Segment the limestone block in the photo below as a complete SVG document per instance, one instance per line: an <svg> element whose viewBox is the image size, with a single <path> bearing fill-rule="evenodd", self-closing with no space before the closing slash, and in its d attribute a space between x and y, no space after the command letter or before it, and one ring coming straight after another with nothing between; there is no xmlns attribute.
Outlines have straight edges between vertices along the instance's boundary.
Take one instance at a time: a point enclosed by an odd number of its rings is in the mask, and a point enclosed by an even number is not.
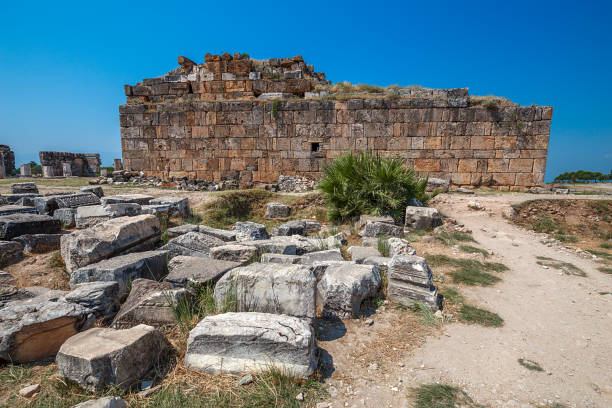
<svg viewBox="0 0 612 408"><path fill-rule="evenodd" d="M257 249L259 254L267 253L271 253L293 255L297 254L297 248L295 244L290 241L286 240L276 239L260 239L262 240L240 241L239 240L239 244L243 246L252 246Z"/></svg>
<svg viewBox="0 0 612 408"><path fill-rule="evenodd" d="M344 261L344 259L339 248L335 248L333 249L325 250L307 253L301 256L301 264L307 265L311 265L316 262L329 261Z"/></svg>
<svg viewBox="0 0 612 408"><path fill-rule="evenodd" d="M410 206L406 208L405 226L414 229L430 229L443 224L439 211L435 208L421 207L414 207Z"/></svg>
<svg viewBox="0 0 612 408"><path fill-rule="evenodd" d="M212 236L226 242L236 241L236 234L234 231L230 231L221 229L214 228L204 225L199 225L199 232Z"/></svg>
<svg viewBox="0 0 612 408"><path fill-rule="evenodd" d="M264 225L248 221L246 222L238 222L234 225L233 230L236 234L236 241L259 240L268 239L269 237L268 233Z"/></svg>
<svg viewBox="0 0 612 408"><path fill-rule="evenodd" d="M263 253L260 258L262 263L267 263L290 264L302 264L302 256L296 255L277 254L273 253Z"/></svg>
<svg viewBox="0 0 612 408"><path fill-rule="evenodd" d="M360 315L360 308L364 300L376 296L380 287L381 283L380 275L376 266L339 263L328 266L322 275L317 285L317 312L342 318L349 317L356 317Z"/></svg>
<svg viewBox="0 0 612 408"><path fill-rule="evenodd" d="M199 286L218 281L222 276L232 269L242 265L238 262L189 256L176 256L169 261L168 266L169 272L164 281L168 282L175 287Z"/></svg>
<svg viewBox="0 0 612 408"><path fill-rule="evenodd" d="M189 217L191 214L191 210L189 204L188 198L174 197L161 197L150 200L149 205L169 205L169 210L170 216L181 217Z"/></svg>
<svg viewBox="0 0 612 408"><path fill-rule="evenodd" d="M54 195L35 198L34 201L35 206L40 214L48 214L53 215L54 211L60 208L75 208L85 206L99 205L100 201L99 197L92 193L78 193L74 194Z"/></svg>
<svg viewBox="0 0 612 408"><path fill-rule="evenodd" d="M77 225L75 220L77 209L75 208L64 208L55 210L53 214L53 218L60 221L62 227L67 228L73 228Z"/></svg>
<svg viewBox="0 0 612 408"><path fill-rule="evenodd" d="M360 236L365 237L393 236L400 236L403 234L403 230L401 227L385 222L368 221L363 230L359 234Z"/></svg>
<svg viewBox="0 0 612 408"><path fill-rule="evenodd" d="M84 193L92 193L99 197L99 198L104 197L104 193L102 187L100 186L85 186L80 188L80 191Z"/></svg>
<svg viewBox="0 0 612 408"><path fill-rule="evenodd" d="M13 214L11 215L0 216L0 240L9 240L25 234L56 234L60 232L61 227L60 222L47 215L25 214Z"/></svg>
<svg viewBox="0 0 612 408"><path fill-rule="evenodd" d="M389 249L389 257L393 257L397 255L416 255L416 250L412 247L408 241L400 238L393 237L388 239Z"/></svg>
<svg viewBox="0 0 612 408"><path fill-rule="evenodd" d="M422 302L436 311L439 307L439 303L437 290L433 285L433 279L431 270L426 262L423 258L416 256L394 256L389 266L387 295L388 294L389 300L409 306L416 301Z"/></svg>
<svg viewBox="0 0 612 408"><path fill-rule="evenodd" d="M168 251L170 259L179 255L193 256L205 258L210 257L210 249L214 247L220 246L225 244L225 242L212 236L198 232L189 232L172 239L165 245L161 248Z"/></svg>
<svg viewBox="0 0 612 408"><path fill-rule="evenodd" d="M68 339L61 347L57 355L56 360L61 375L77 383L82 387L92 391L100 391L112 384L126 388L143 379L144 375L154 366L163 360L168 348L168 343L160 332L151 326L140 325L124 330L116 330L108 328L94 328L75 335Z"/></svg>
<svg viewBox="0 0 612 408"><path fill-rule="evenodd" d="M88 228L114 218L123 217L125 216L130 217L136 216L141 214L142 209L139 204L131 203L120 203L118 204L97 205L78 207L75 216L75 224L78 229Z"/></svg>
<svg viewBox="0 0 612 408"><path fill-rule="evenodd" d="M26 182L24 183L12 183L10 186L10 190L11 194L39 194L38 188L35 183L31 182ZM25 164L22 164L22 170ZM30 174L27 176L31 176L31 172ZM27 166L29 167L29 163Z"/></svg>
<svg viewBox="0 0 612 408"><path fill-rule="evenodd" d="M113 281L106 282L92 282L79 284L75 286L71 292L63 297L66 302L80 305L92 312L100 319L108 319L113 317L119 309L120 303L120 288L118 283Z"/></svg>
<svg viewBox="0 0 612 408"><path fill-rule="evenodd" d="M312 272L306 267L298 265L285 265L266 263L254 263L247 266L235 268L224 275L217 283L215 287L215 301L218 310L244 312L253 311L267 313L285 314L298 317L309 318L315 318L315 301L316 279Z"/></svg>
<svg viewBox="0 0 612 408"><path fill-rule="evenodd" d="M12 241L0 241L0 267L9 265L17 262L23 258L23 249L22 245L18 242Z"/></svg>
<svg viewBox="0 0 612 408"><path fill-rule="evenodd" d="M267 203L265 217L266 219L285 218L290 215L291 208L285 204L274 202Z"/></svg>
<svg viewBox="0 0 612 408"><path fill-rule="evenodd" d="M96 262L119 255L152 249L159 240L161 231L159 221L154 215L141 215L133 217L118 217L86 229L77 231L61 237L61 253L69 272Z"/></svg>
<svg viewBox="0 0 612 408"><path fill-rule="evenodd" d="M348 248L348 252L351 257L351 260L359 264L363 262L363 260L369 257L374 256L382 256L376 247L352 246Z"/></svg>
<svg viewBox="0 0 612 408"><path fill-rule="evenodd" d="M77 284L89 282L117 282L119 286L119 291L120 295L126 294L129 290L129 284L136 279L140 278L156 280L162 279L167 273L167 252L161 250L132 253L115 257L99 262L90 264L84 267L78 269L71 273L70 281L71 287L76 287Z"/></svg>
<svg viewBox="0 0 612 408"><path fill-rule="evenodd" d="M124 203L134 203L142 205L147 205L154 197L148 195L138 194L127 194L121 195L109 196L101 198L102 205Z"/></svg>
<svg viewBox="0 0 612 408"><path fill-rule="evenodd" d="M127 408L127 404L119 397L106 396L108 397L103 397L98 399L85 401L74 406L71 408Z"/></svg>
<svg viewBox="0 0 612 408"><path fill-rule="evenodd" d="M394 220L391 216L387 215L383 216L375 216L363 214L361 214L359 220L357 224L358 228L363 228L369 222L382 222L392 224L394 224Z"/></svg>
<svg viewBox="0 0 612 408"><path fill-rule="evenodd" d="M0 216L16 214L37 214L36 209L32 207L20 205L0 205Z"/></svg>
<svg viewBox="0 0 612 408"><path fill-rule="evenodd" d="M289 376L306 378L316 370L316 348L314 332L308 321L291 316L251 312L253 313L225 313L204 318L190 333L184 363L190 368L212 374L232 374L237 375L277 368Z"/></svg>
<svg viewBox="0 0 612 408"><path fill-rule="evenodd" d="M238 244L227 244L215 247L210 249L210 257L213 259L223 260L241 263L241 264L247 262L256 257L259 251L255 246L251 246Z"/></svg>
<svg viewBox="0 0 612 408"><path fill-rule="evenodd" d="M25 234L12 239L21 244L25 253L43 253L58 250L60 249L60 242L62 234Z"/></svg>

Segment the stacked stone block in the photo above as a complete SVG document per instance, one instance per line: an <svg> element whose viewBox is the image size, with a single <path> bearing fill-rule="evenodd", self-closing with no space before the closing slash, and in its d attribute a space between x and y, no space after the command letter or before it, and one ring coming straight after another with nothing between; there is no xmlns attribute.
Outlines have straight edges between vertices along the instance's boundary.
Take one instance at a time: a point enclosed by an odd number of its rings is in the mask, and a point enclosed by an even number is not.
<svg viewBox="0 0 612 408"><path fill-rule="evenodd" d="M40 151L39 155L44 177L78 176L79 177L93 177L98 175L101 163L99 154L87 153L74 153L62 152Z"/></svg>
<svg viewBox="0 0 612 408"><path fill-rule="evenodd" d="M216 181L232 178L240 180L242 186L277 181L280 175L295 175L318 178L325 162L348 151L368 151L377 154L403 157L418 173L446 179L456 186L483 185L515 190L543 184L552 112L552 107L486 106L473 104L466 89L436 90L402 89L398 98L370 97L340 101L302 98L324 80L324 75L315 72L299 58L257 61L227 54L221 57L207 55L205 64L186 63L169 74L126 89L129 103L120 107L120 118L124 169L141 171L163 179L183 177ZM183 84L187 98L178 98L168 90L172 84ZM252 81L247 90L233 91L236 81ZM298 75L310 85L292 87ZM280 97L273 101L262 98L269 91ZM201 83L220 84L218 92ZM261 74L261 79L246 79L248 74ZM287 92L293 96L291 100L281 99Z"/></svg>

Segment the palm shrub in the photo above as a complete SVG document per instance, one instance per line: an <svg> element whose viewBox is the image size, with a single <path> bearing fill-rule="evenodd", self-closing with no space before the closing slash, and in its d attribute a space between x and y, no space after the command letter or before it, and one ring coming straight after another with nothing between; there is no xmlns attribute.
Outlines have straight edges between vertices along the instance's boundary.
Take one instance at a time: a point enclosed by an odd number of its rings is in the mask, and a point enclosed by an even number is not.
<svg viewBox="0 0 612 408"><path fill-rule="evenodd" d="M323 167L324 174L318 185L319 189L325 194L327 204L329 208L329 217L334 220L346 220L362 214L379 215L390 215L397 221L402 221L405 209L411 199L416 198L424 204L437 193L428 194L424 191L427 185L427 178L419 178L416 173L405 165L405 160L401 158L373 155L367 151L359 154L348 153L338 157Z"/></svg>

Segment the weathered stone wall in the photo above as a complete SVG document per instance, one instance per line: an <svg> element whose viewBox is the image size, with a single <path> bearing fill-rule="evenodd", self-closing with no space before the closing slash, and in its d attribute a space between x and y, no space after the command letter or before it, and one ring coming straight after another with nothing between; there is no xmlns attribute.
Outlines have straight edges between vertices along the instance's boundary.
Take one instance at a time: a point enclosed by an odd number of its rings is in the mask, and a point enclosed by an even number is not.
<svg viewBox="0 0 612 408"><path fill-rule="evenodd" d="M11 175L11 173L15 167L15 160L14 153L9 146L5 145L0 145L0 166L4 167L0 172L0 177L7 177Z"/></svg>
<svg viewBox="0 0 612 408"><path fill-rule="evenodd" d="M178 98L170 94L158 95L151 85L138 85L126 88L129 103L120 107L120 116L124 169L139 170L161 178L184 177L218 181L229 178L239 178L243 186L277 181L280 174L319 177L324 162L348 151L370 151L376 154L401 156L420 173L447 179L456 185L489 185L504 189L519 189L543 183L552 113L552 107L484 106L472 104L466 89L444 90L403 90L392 97L368 96L343 101L304 99L306 92L314 91L326 80L302 62L292 62L308 71L290 75L306 77L308 83L292 94L295 99L270 101L260 99L215 101L209 99L257 97L257 92L247 95L198 93L214 81L217 73L204 77L211 68L209 62L198 68L191 67L183 82L190 91L187 98ZM267 79L272 86L255 85L256 80L251 81L252 89L278 90L287 84L290 79ZM248 69L271 67L260 62ZM149 95L133 96L144 93L142 86L151 88ZM227 79L224 87L234 79ZM165 81L164 77L153 80Z"/></svg>
<svg viewBox="0 0 612 408"><path fill-rule="evenodd" d="M96 176L99 170L101 163L99 154L87 153L76 153L60 152L42 151L38 153L43 171L43 176L47 177L68 176L92 177ZM64 164L70 164L70 172L64 171ZM66 165L66 170L68 169Z"/></svg>

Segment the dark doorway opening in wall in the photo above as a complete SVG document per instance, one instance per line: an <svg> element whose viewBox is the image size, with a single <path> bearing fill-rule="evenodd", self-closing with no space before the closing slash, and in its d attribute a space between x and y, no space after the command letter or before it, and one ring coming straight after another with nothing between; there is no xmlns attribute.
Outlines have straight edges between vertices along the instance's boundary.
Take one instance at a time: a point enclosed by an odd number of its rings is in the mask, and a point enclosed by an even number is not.
<svg viewBox="0 0 612 408"><path fill-rule="evenodd" d="M316 142L312 142L314 143L311 143L311 150L312 152L316 152L320 151L320 143Z"/></svg>

